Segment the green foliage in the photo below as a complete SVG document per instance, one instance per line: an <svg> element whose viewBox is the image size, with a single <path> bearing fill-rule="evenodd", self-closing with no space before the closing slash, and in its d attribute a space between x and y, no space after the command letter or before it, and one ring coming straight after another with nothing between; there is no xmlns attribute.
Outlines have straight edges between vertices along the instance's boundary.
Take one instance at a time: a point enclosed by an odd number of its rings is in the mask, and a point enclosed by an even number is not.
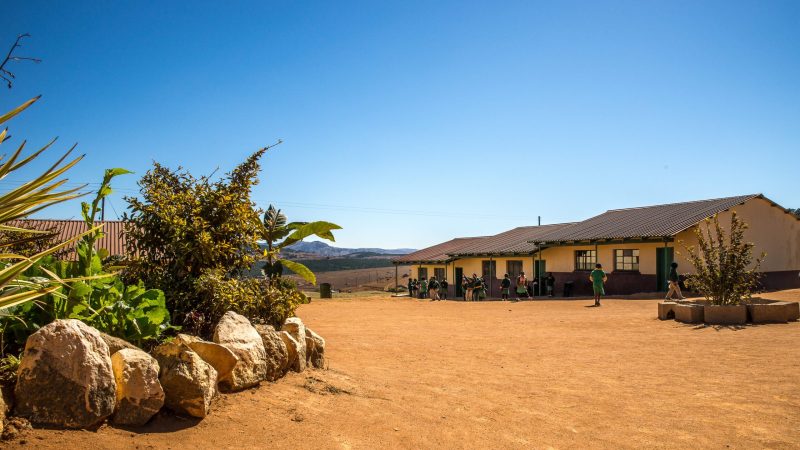
<svg viewBox="0 0 800 450"><path fill-rule="evenodd" d="M689 287L698 292L714 305L736 305L749 298L758 287L760 276L758 270L766 254L762 253L754 262L752 254L754 243L744 241L744 233L748 225L739 218L736 213L732 212L729 233L723 230L716 215L696 227L695 232L698 244L684 247L696 273L688 280Z"/></svg>
<svg viewBox="0 0 800 450"><path fill-rule="evenodd" d="M294 222L288 223L285 215L271 204L263 215L261 237L268 244L264 252L267 259L263 271L269 277L280 277L283 268L292 271L311 284L316 284L316 278L313 272L307 267L299 262L280 259L280 250L313 235L332 241L336 241L331 230L342 229L337 225L326 221L304 222ZM282 270L277 270L279 260Z"/></svg>
<svg viewBox="0 0 800 450"><path fill-rule="evenodd" d="M279 328L287 318L293 316L296 308L300 305L309 302L308 297L297 289L296 285L289 279L239 278L228 278L222 270L212 270L201 276L196 282L197 292L200 300L195 313L190 317L191 323L185 324L205 335L211 334L213 327L225 312L231 310L243 315L255 323L267 323Z"/></svg>
<svg viewBox="0 0 800 450"><path fill-rule="evenodd" d="M42 252L56 245L60 242L56 227L43 228L45 227L29 225L25 228L31 231L24 232L14 231L0 231L0 247L6 253L29 257ZM61 250L51 256L60 257L67 253L67 250Z"/></svg>
<svg viewBox="0 0 800 450"><path fill-rule="evenodd" d="M22 229L7 224L13 220L20 219L54 204L66 201L81 196L78 191L82 188L59 190L67 180L59 178L82 159L82 156L66 162L72 150L71 148L54 164L41 174L30 179L25 183L0 195L0 231L7 233L28 234L28 236L3 241L4 250L0 254L0 308L9 308L42 296L58 288L56 281L50 278L43 278L35 284L21 278L22 273L41 259L65 249L71 242L65 242L45 248L34 254L24 256L8 252L7 249L19 244L35 241L34 237L49 235L44 231L35 231ZM55 142L54 141L21 160L21 155L25 145L24 141L8 158L0 157L0 179L18 171L33 161ZM23 111L40 98L36 97L0 117L0 125ZM0 145L8 140L7 130L3 130L0 134Z"/></svg>
<svg viewBox="0 0 800 450"><path fill-rule="evenodd" d="M157 163L139 181L141 198L126 198L131 213L125 216L129 255L138 255L128 266L124 274L126 279L144 281L146 285L162 289L167 295L168 307L181 319L196 308L195 281L207 270L221 270L233 276L246 269L254 262L254 255L260 228L259 218L250 199L251 188L258 183L259 160L267 148L258 151L220 180L213 181L207 177L196 178L182 169L173 171Z"/></svg>

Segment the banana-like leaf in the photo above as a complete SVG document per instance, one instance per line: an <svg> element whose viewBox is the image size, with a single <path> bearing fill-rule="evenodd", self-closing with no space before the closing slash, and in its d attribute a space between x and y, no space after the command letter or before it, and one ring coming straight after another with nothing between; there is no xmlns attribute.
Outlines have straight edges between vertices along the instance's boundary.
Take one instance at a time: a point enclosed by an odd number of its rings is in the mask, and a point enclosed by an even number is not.
<svg viewBox="0 0 800 450"><path fill-rule="evenodd" d="M284 248L302 240L310 236L315 235L321 238L333 241L335 240L332 230L341 229L340 226L329 222L321 221L317 221L308 223L297 228L282 242L276 247L280 248Z"/></svg>
<svg viewBox="0 0 800 450"><path fill-rule="evenodd" d="M302 264L284 259L281 259L280 262L284 267L292 271L311 284L316 285L316 276L309 268Z"/></svg>
<svg viewBox="0 0 800 450"><path fill-rule="evenodd" d="M18 114L24 110L39 99L42 96L40 95L26 102L20 106L9 112L1 116L0 117L0 124L4 123Z"/></svg>

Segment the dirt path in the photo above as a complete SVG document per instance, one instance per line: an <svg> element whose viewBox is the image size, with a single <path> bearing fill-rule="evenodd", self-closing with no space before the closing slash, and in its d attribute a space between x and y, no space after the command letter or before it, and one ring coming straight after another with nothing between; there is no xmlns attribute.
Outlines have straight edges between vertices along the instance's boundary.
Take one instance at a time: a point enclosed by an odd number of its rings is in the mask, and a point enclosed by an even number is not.
<svg viewBox="0 0 800 450"><path fill-rule="evenodd" d="M299 309L303 320L327 339L330 370L294 374L259 389L221 397L210 416L200 422L162 415L145 428L131 431L105 427L96 432L35 430L23 437L29 448L489 448L691 448L800 448L800 345L800 323L733 328L702 328L657 320L655 300L607 300L602 308L586 308L587 301L553 301L509 303L423 302L401 298L374 297L349 300L316 301ZM800 300L800 289L772 296Z"/></svg>

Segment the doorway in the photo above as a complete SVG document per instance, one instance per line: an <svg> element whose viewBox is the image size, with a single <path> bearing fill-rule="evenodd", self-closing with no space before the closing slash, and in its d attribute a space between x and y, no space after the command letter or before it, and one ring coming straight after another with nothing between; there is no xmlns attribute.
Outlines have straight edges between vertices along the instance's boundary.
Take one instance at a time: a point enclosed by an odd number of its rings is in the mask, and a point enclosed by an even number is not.
<svg viewBox="0 0 800 450"><path fill-rule="evenodd" d="M670 266L674 260L674 247L660 247L656 249L657 292L667 291L668 277Z"/></svg>
<svg viewBox="0 0 800 450"><path fill-rule="evenodd" d="M537 296L543 295L546 293L546 289L544 286L544 278L546 274L546 260L534 260L534 272L533 276L538 279L538 283L535 290L534 295Z"/></svg>
<svg viewBox="0 0 800 450"><path fill-rule="evenodd" d="M464 293L462 285L463 273L463 268L459 267L455 267L454 278L451 284L455 286L455 297L463 297Z"/></svg>

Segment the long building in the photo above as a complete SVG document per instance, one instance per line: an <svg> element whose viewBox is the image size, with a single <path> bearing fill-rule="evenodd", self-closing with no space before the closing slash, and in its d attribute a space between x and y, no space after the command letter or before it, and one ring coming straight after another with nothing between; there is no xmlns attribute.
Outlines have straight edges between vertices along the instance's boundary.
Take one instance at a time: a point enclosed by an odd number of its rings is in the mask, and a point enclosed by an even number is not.
<svg viewBox="0 0 800 450"><path fill-rule="evenodd" d="M765 289L780 289L800 287L800 218L760 194L742 196L642 207L610 210L584 221L549 225L519 227L493 236L458 238L392 259L395 265L411 265L411 277L418 279L434 276L450 281L450 295L461 296L461 276L476 274L483 277L491 287L490 297L499 296L499 281L506 272L514 279L519 272L525 272L529 279L551 273L556 280L556 295L562 295L565 286L569 284L573 295L589 295L591 291L588 274L598 262L609 275L606 292L619 295L666 290L669 267L673 261L678 262L680 272L689 274L693 271L683 246L696 244L695 229L716 214L723 225L729 225L731 212L735 211L749 226L744 237L755 244L754 256L766 251L767 256L761 266Z"/></svg>

